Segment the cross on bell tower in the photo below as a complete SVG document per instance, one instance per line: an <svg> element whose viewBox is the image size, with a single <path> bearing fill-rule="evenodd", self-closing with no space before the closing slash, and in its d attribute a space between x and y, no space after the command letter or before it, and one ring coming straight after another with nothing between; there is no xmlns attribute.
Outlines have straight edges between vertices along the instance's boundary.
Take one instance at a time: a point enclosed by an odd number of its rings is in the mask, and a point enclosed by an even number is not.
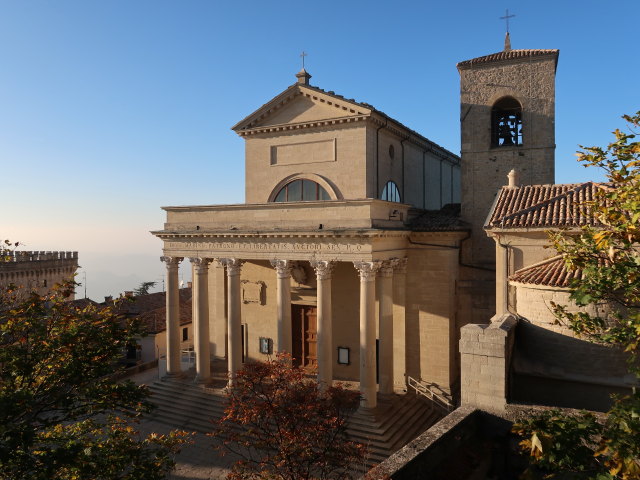
<svg viewBox="0 0 640 480"><path fill-rule="evenodd" d="M504 51L510 51L511 49L510 37L509 28L509 20L510 18L514 18L515 16L514 14L510 15L508 9L506 9L506 13L505 16L499 17L501 20L505 20L506 22L506 33L505 38Z"/></svg>

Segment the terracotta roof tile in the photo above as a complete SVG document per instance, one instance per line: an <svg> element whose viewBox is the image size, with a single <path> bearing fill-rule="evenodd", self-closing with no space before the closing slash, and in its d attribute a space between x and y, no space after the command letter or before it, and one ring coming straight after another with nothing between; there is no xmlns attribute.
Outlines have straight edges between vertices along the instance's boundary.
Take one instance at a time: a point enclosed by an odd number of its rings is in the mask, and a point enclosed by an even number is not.
<svg viewBox="0 0 640 480"><path fill-rule="evenodd" d="M412 231L421 231L425 232L432 231L464 231L470 229L470 225L460 219L460 204L450 204L444 206L441 210L435 211L426 211L411 221L409 226Z"/></svg>
<svg viewBox="0 0 640 480"><path fill-rule="evenodd" d="M606 188L606 184L589 182L580 184L530 185L515 187L502 187L485 228L489 229L534 228L580 227L584 225L597 225L596 221L583 206L584 202L593 201L596 193L599 189Z"/></svg>
<svg viewBox="0 0 640 480"><path fill-rule="evenodd" d="M466 69L478 64L482 64L501 61L550 55L556 55L556 61L560 51L556 49L518 49L516 50L503 51L488 55L460 62L456 65L458 69Z"/></svg>
<svg viewBox="0 0 640 480"><path fill-rule="evenodd" d="M559 255L521 269L517 271L509 277L509 281L521 283L560 288L569 288L573 279L582 279L582 271L579 267L570 272L566 267L562 256ZM606 257L598 258L598 262L599 266L612 265Z"/></svg>
<svg viewBox="0 0 640 480"><path fill-rule="evenodd" d="M147 333L154 334L162 332L166 330L166 306L142 314L138 316L145 327ZM180 314L180 325L188 324L192 322L192 303L191 298L185 300L181 298L180 306L179 310Z"/></svg>
<svg viewBox="0 0 640 480"><path fill-rule="evenodd" d="M124 298L115 303L114 309L117 313L122 315L126 318L132 318L137 317L141 319L146 328L147 333L158 333L166 330L166 292L156 292L151 294L135 296L129 298ZM183 288L179 290L180 302L180 325L191 323L192 319L192 288Z"/></svg>
<svg viewBox="0 0 640 480"><path fill-rule="evenodd" d="M570 286L570 282L575 278L581 278L582 274L581 270L568 271L561 256L557 256L552 258L519 270L509 277L509 281L527 284L531 284L550 287L567 288Z"/></svg>

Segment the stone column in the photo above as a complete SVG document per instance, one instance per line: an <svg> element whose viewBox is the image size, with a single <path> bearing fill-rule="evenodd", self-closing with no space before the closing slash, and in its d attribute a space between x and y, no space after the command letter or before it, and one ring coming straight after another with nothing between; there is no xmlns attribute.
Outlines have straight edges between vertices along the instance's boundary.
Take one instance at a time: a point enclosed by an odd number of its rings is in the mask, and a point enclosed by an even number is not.
<svg viewBox="0 0 640 480"><path fill-rule="evenodd" d="M393 348L394 335L393 320L393 274L394 266L398 260L393 259L382 262L378 275L378 282L376 286L379 292L378 299L379 297L379 392L383 394L389 394L393 393L393 373L394 369Z"/></svg>
<svg viewBox="0 0 640 480"><path fill-rule="evenodd" d="M393 314L394 336L394 387L402 392L406 387L407 357L406 340L407 336L406 325L405 299L406 297L406 275L408 258L399 259L394 267L393 288Z"/></svg>
<svg viewBox="0 0 640 480"><path fill-rule="evenodd" d="M333 362L332 311L332 301L331 297L332 293L331 274L335 264L330 261L315 260L310 262L316 273L317 281L317 351L318 373L318 382L321 389L332 385L333 376L332 372Z"/></svg>
<svg viewBox="0 0 640 480"><path fill-rule="evenodd" d="M228 331L228 346L227 350L228 360L228 365L229 385L232 386L235 381L236 374L242 367L242 350L241 327L241 290L240 277L242 261L235 258L221 259L227 270L228 286L228 309L227 313Z"/></svg>
<svg viewBox="0 0 640 480"><path fill-rule="evenodd" d="M179 286L178 275L179 263L184 259L180 257L163 256L160 260L166 263L167 272L166 291L166 327L167 349L166 353L167 363L167 375L179 375L181 372L180 355L180 328L179 305Z"/></svg>
<svg viewBox="0 0 640 480"><path fill-rule="evenodd" d="M377 404L376 381L376 349L375 342L376 338L375 321L375 277L381 262L375 261L371 262L354 262L354 266L358 270L360 278L360 389L362 396L361 407L368 408L375 408Z"/></svg>
<svg viewBox="0 0 640 480"><path fill-rule="evenodd" d="M209 320L208 281L208 274L210 259L202 258L190 258L194 272L192 289L195 307L193 313L193 318L196 334L196 342L195 346L196 358L196 382L201 383L205 383L209 381L211 376L210 357Z"/></svg>
<svg viewBox="0 0 640 480"><path fill-rule="evenodd" d="M227 341L226 293L225 290L225 269L218 259L214 259L210 265L209 270L209 304L210 346L212 357L220 359L226 357Z"/></svg>
<svg viewBox="0 0 640 480"><path fill-rule="evenodd" d="M289 260L272 260L271 265L276 269L277 275L277 340L276 351L283 352L292 353L292 331L291 308L291 274L292 262Z"/></svg>

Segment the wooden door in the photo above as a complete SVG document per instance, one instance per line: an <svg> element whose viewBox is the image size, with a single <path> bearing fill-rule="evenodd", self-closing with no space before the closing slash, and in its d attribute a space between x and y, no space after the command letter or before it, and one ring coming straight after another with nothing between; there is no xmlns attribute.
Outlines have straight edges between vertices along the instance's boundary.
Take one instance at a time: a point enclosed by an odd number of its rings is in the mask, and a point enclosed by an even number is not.
<svg viewBox="0 0 640 480"><path fill-rule="evenodd" d="M294 358L294 364L306 369L313 370L317 369L317 307L302 305L292 305L292 354Z"/></svg>

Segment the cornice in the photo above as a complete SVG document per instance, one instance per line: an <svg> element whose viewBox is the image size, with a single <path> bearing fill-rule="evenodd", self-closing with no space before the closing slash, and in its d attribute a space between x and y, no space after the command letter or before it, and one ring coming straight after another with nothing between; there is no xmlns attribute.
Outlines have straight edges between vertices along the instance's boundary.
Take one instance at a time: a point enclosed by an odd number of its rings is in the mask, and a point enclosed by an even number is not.
<svg viewBox="0 0 640 480"><path fill-rule="evenodd" d="M248 129L244 129L237 132L239 136L243 137L251 135L279 132L304 129L341 125L364 121L369 118L369 114L360 114L351 116L327 119L293 123L281 124L255 127Z"/></svg>
<svg viewBox="0 0 640 480"><path fill-rule="evenodd" d="M226 238L228 239L265 238L311 238L324 239L347 238L393 238L408 237L412 232L405 230L381 230L374 229L370 230L357 230L338 232L333 231L319 232L303 232L299 231L293 232L201 232L203 231L192 232L152 231L153 235L161 239L193 239Z"/></svg>

